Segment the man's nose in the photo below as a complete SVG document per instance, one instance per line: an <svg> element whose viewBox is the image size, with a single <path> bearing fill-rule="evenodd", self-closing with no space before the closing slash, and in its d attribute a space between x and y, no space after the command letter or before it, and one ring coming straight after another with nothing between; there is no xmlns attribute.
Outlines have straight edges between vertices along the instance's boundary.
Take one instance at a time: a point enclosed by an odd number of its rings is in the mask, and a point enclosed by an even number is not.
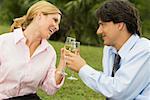
<svg viewBox="0 0 150 100"><path fill-rule="evenodd" d="M102 34L102 27L100 25L97 30L97 34L100 35L98 34Z"/></svg>

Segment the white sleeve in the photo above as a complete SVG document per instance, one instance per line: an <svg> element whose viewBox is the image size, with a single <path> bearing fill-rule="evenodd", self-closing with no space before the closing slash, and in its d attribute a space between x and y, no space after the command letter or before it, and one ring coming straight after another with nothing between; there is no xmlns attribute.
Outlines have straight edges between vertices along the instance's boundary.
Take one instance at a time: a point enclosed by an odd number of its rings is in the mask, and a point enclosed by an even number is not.
<svg viewBox="0 0 150 100"><path fill-rule="evenodd" d="M138 55L131 60L120 68L114 77L109 76L99 71L97 71L88 65L86 65L80 69L79 74L79 75L82 80L87 86L91 88L95 91L101 93L107 97L108 97L119 100L123 100L123 98L127 98L126 100L134 99L137 95L139 95L142 90L146 87L149 81L150 77L149 78L150 69L149 65L150 59L150 55L146 53L142 53Z"/></svg>

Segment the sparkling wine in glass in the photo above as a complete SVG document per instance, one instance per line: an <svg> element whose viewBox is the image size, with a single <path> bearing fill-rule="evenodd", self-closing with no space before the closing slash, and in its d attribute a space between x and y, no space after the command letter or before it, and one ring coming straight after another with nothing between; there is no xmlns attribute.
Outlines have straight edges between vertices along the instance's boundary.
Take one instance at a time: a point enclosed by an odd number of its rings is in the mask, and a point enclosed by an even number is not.
<svg viewBox="0 0 150 100"><path fill-rule="evenodd" d="M74 41L73 41L70 43L71 45L70 51L75 54L79 54L80 50L80 42ZM74 72L72 70L71 72L71 76L66 79L73 80L79 80L74 76Z"/></svg>
<svg viewBox="0 0 150 100"><path fill-rule="evenodd" d="M71 48L72 45L70 44L74 41L76 41L76 39L71 37L67 37L65 43L64 48L67 50L71 51L72 50L72 46ZM65 69L62 71L66 74L64 75L68 75L69 74L65 73Z"/></svg>
<svg viewBox="0 0 150 100"><path fill-rule="evenodd" d="M64 49L71 51L71 47L72 49L71 44L72 42L76 41L76 39L71 37L67 37L65 43L64 47L66 48Z"/></svg>

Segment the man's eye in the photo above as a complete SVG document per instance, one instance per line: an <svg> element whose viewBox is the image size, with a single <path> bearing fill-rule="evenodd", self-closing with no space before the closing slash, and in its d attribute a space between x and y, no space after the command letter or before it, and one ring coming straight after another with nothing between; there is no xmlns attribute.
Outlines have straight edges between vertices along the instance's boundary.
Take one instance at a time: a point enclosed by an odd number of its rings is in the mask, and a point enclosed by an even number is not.
<svg viewBox="0 0 150 100"><path fill-rule="evenodd" d="M102 25L103 27L103 23L101 22L99 23L100 27Z"/></svg>
<svg viewBox="0 0 150 100"><path fill-rule="evenodd" d="M54 21L57 22L59 22L57 21L59 20L54 18Z"/></svg>

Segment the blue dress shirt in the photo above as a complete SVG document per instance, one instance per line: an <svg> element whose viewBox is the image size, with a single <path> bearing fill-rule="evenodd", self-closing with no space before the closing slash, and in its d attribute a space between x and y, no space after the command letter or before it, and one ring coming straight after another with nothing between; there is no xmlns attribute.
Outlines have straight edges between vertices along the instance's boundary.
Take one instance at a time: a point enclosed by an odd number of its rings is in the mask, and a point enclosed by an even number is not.
<svg viewBox="0 0 150 100"><path fill-rule="evenodd" d="M132 35L120 49L118 53L121 57L120 67L116 72L114 77L111 77L113 66L114 57L116 53L116 49L110 46L106 46L104 47L103 56L103 72L99 71L97 71L88 65L85 65L80 69L79 74L80 77L84 83L95 91L102 94L107 97L111 100L150 100L150 40L144 38L140 38L140 37L136 35Z"/></svg>

